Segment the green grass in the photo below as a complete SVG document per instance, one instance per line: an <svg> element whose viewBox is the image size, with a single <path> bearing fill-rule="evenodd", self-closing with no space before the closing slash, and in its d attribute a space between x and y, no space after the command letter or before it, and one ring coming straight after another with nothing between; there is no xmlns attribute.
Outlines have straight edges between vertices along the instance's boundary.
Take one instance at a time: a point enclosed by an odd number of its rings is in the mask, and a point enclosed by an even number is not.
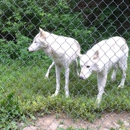
<svg viewBox="0 0 130 130"><path fill-rule="evenodd" d="M92 122L97 118L101 117L101 113L107 111L114 111L118 112L125 111L130 111L130 78L129 74L130 67L128 68L126 81L124 89L118 89L117 87L121 78L121 74L119 72L117 76L117 81L113 83L110 82L110 75L109 75L107 84L105 89L106 95L104 93L100 107L96 109L95 105L96 97L98 92L97 89L97 84L96 75L94 74L87 80L82 81L76 75L72 67L70 75L70 81L69 85L70 93L70 97L65 99L64 88L64 73L61 74L61 86L60 93L56 98L51 98L51 96L55 90L55 72L54 67L51 71L50 76L47 80L44 77L49 64L45 65L44 61L33 62L27 65L25 63L21 63L15 60L11 65L7 64L0 64L0 103L0 112L1 114L0 119L1 125L0 123L0 128L11 128L15 129L17 126L15 122L23 120L25 116L30 116L36 114L40 116L47 113L49 114L54 112L57 113L65 113L69 115L74 118L79 118L86 119Z"/></svg>

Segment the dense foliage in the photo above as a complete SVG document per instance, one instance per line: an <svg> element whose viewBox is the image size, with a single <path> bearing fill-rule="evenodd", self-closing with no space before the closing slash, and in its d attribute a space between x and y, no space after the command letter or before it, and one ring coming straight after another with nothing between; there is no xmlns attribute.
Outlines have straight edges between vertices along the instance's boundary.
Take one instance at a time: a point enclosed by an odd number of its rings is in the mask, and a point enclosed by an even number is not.
<svg viewBox="0 0 130 130"><path fill-rule="evenodd" d="M118 4L110 2L109 1L108 6L102 2L97 3L97 5L92 4L88 1L89 2L80 3L80 1L60 0L55 1L47 0L43 1L39 0L35 1L36 0L26 0L22 1L16 0L5 0L0 3L1 8L0 13L0 45L1 43L0 53L2 54L2 58L0 60L4 61L7 57L13 59L29 59L26 50L27 47L31 42L33 38L38 32L38 28L41 27L46 30L57 34L62 35L73 37L80 42L82 48L82 52L86 51L91 45L105 38L115 35L121 35L125 37L129 41L130 34L128 32L130 28L125 28L124 24L126 21L130 21L129 13L125 12L127 11L126 5L127 3L121 6L122 3L118 3ZM125 11L122 9L126 8ZM117 26L122 25L119 27Z"/></svg>

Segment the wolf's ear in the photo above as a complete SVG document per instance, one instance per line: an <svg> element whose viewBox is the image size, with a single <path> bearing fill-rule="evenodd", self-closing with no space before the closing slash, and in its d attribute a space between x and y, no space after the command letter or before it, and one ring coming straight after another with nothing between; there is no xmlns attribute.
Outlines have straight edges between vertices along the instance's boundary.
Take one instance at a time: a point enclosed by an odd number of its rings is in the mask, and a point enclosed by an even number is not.
<svg viewBox="0 0 130 130"><path fill-rule="evenodd" d="M46 38L46 35L43 29L39 28L40 34L41 37Z"/></svg>
<svg viewBox="0 0 130 130"><path fill-rule="evenodd" d="M99 58L99 51L98 50L94 53L93 60L95 60Z"/></svg>

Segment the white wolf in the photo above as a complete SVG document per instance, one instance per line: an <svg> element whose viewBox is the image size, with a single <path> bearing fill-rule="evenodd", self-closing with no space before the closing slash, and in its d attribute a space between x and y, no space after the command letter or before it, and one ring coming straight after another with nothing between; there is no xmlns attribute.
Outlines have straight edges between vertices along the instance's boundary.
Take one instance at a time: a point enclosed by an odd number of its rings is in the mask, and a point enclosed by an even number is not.
<svg viewBox="0 0 130 130"><path fill-rule="evenodd" d="M32 44L28 47L28 51L32 52L40 49L44 50L44 51L47 55L51 57L54 62L52 65L56 64L55 65L56 75L56 88L55 93L51 96L55 96L59 94L60 86L60 75L61 67L64 67L65 69L65 94L67 98L69 95L69 90L68 86L69 82L69 75L70 67L69 69L70 64L74 61L76 61L77 58L80 53L80 46L78 42L74 39L69 37L61 36L56 35L43 30L40 27L39 29L40 31L35 37Z"/></svg>
<svg viewBox="0 0 130 130"><path fill-rule="evenodd" d="M129 49L124 38L117 36L116 36L105 40L104 40L100 42L95 45L89 50L88 50L86 54L82 55L80 55L80 67L81 65L80 79L86 79L93 73L91 72L95 72L97 73L98 87L98 93L96 102L98 106L99 106L102 96L104 92L105 84L106 86L107 77L109 69L113 67L113 72L111 78L112 82L116 80L116 71L118 67L121 70L122 76L121 82L118 87L123 87L126 77L127 62L128 54Z"/></svg>

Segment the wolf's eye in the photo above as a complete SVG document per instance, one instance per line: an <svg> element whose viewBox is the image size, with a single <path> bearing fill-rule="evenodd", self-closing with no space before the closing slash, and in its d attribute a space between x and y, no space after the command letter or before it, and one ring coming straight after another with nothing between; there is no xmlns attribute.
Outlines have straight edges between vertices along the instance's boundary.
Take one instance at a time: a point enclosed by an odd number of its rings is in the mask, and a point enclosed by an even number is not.
<svg viewBox="0 0 130 130"><path fill-rule="evenodd" d="M89 68L91 66L87 65L86 67Z"/></svg>

